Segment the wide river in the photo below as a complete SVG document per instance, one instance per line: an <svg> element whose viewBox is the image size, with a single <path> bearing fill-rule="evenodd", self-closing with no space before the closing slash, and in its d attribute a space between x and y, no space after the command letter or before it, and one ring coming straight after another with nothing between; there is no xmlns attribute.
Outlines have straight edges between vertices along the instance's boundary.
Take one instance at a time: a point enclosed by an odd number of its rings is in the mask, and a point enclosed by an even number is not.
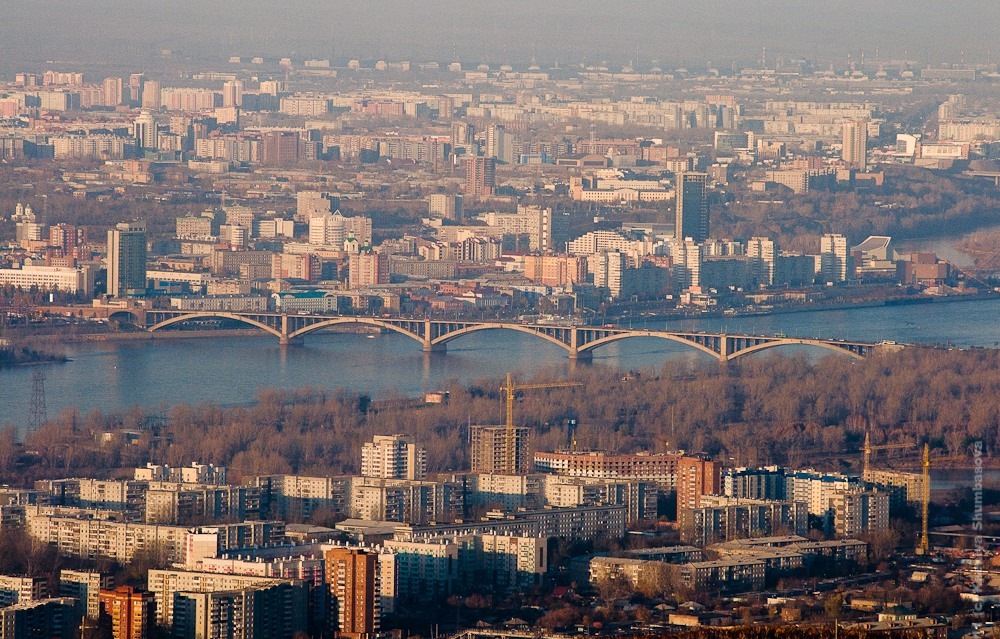
<svg viewBox="0 0 1000 639"><path fill-rule="evenodd" d="M176 403L216 402L225 405L250 403L260 388L292 388L308 386L368 393L379 399L395 394L413 396L425 391L446 388L452 381L461 384L514 371L522 378L544 370L546 377L555 379L566 374L571 366L563 349L539 339L512 331L487 331L466 336L449 343L447 354L425 355L414 340L392 333L369 338L364 335L323 333L307 336L304 346L281 348L272 337L230 337L132 342L117 341L71 344L66 347L70 363L43 366L46 405L49 418L72 406L84 414L94 409L113 411L136 405L165 408ZM860 308L751 317L674 321L637 321L631 326L639 328L838 338L850 340L953 344L959 347L1000 345L1000 299L894 307ZM638 338L612 343L595 351L594 364L625 370L657 368L672 358L702 360L705 356L685 346L653 338ZM13 423L22 431L29 422L33 366L0 370L0 424ZM776 349L762 353L805 351L822 355L830 351L799 346Z"/></svg>

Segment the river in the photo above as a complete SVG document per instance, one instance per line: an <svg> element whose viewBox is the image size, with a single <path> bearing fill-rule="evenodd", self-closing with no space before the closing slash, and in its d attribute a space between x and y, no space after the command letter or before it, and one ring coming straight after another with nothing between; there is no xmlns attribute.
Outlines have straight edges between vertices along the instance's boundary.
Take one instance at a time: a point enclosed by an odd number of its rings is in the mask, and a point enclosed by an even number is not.
<svg viewBox="0 0 1000 639"><path fill-rule="evenodd" d="M250 403L259 389L313 387L368 393L379 399L393 394L411 396L486 377L497 378L512 370L522 378L541 372L553 379L566 375L571 366L563 349L531 336L510 331L489 331L467 335L448 344L448 353L425 355L415 341L395 333L373 336L325 333L306 336L304 346L281 348L273 337L262 336L77 343L67 345L68 363L43 366L47 414L52 418L67 408L77 408L83 414L95 409L114 411L134 406L165 407L179 403L216 402L227 406ZM1000 299L894 307L860 308L747 317L673 321L635 321L633 328L762 334L784 333L790 336L839 338L851 340L932 343L990 347L1000 345ZM653 338L639 338L611 343L595 351L594 364L625 370L654 369L677 357L706 362L706 356L682 345ZM29 422L34 366L0 370L0 423L13 423L22 431ZM792 345L774 351L826 354L830 351Z"/></svg>

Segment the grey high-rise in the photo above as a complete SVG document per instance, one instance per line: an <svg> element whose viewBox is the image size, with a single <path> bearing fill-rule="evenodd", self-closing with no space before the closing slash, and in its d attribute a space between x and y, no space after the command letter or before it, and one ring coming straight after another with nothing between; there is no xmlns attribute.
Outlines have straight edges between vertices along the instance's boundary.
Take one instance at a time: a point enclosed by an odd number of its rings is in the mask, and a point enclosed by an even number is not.
<svg viewBox="0 0 1000 639"><path fill-rule="evenodd" d="M145 294L146 288L146 224L142 221L118 223L115 228L108 231L107 266L108 273L107 282L107 295L120 298Z"/></svg>
<svg viewBox="0 0 1000 639"><path fill-rule="evenodd" d="M675 237L682 241L690 236L697 243L705 241L709 236L708 175L702 172L680 172L676 174L675 197L676 214L675 231Z"/></svg>

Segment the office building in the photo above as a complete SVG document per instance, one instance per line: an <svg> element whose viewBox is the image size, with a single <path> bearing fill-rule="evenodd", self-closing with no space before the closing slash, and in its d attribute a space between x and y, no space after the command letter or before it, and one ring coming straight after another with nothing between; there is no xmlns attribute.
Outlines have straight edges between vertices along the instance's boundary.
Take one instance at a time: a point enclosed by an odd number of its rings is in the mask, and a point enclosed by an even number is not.
<svg viewBox="0 0 1000 639"><path fill-rule="evenodd" d="M525 427L514 427L508 430L505 426L476 425L471 427L470 438L470 459L472 473L520 474L529 472L531 464L530 447L530 430Z"/></svg>
<svg viewBox="0 0 1000 639"><path fill-rule="evenodd" d="M494 194L496 183L496 160L492 158L478 157L470 157L465 160L465 183L464 194L475 197L487 197Z"/></svg>
<svg viewBox="0 0 1000 639"><path fill-rule="evenodd" d="M681 172L676 174L675 197L675 238L682 239L690 237L697 243L705 241L709 236L710 229L709 222L708 177L707 173L693 172Z"/></svg>
<svg viewBox="0 0 1000 639"><path fill-rule="evenodd" d="M112 636L116 639L148 639L154 627L156 618L156 606L153 593L140 591L128 586L121 586L113 590L104 590L99 593L101 612L111 618Z"/></svg>
<svg viewBox="0 0 1000 639"><path fill-rule="evenodd" d="M849 168L854 168L863 171L867 170L867 146L868 138L867 121L847 121L843 125L842 159Z"/></svg>
<svg viewBox="0 0 1000 639"><path fill-rule="evenodd" d="M363 445L361 460L361 474L365 477L392 479L422 480L426 473L426 449L417 446L408 436L398 434L394 435L375 435L372 442L367 442Z"/></svg>
<svg viewBox="0 0 1000 639"><path fill-rule="evenodd" d="M308 243L314 245L323 245L338 251L345 250L345 242L351 240L359 247L370 246L372 241L372 223L371 218L364 216L345 217L338 211L332 214L322 213L308 217L309 229ZM305 204L306 208L321 208L320 204Z"/></svg>
<svg viewBox="0 0 1000 639"><path fill-rule="evenodd" d="M25 289L36 288L43 291L58 291L71 294L82 294L89 297L93 294L94 284L94 272L90 266L74 267L39 266L24 266L20 268L0 269L0 285L10 285L16 288Z"/></svg>
<svg viewBox="0 0 1000 639"><path fill-rule="evenodd" d="M838 234L824 234L821 238L821 246L820 259L821 269L820 274L824 283L836 283L845 281L849 273L848 262L849 258L847 240L845 236Z"/></svg>
<svg viewBox="0 0 1000 639"><path fill-rule="evenodd" d="M378 557L374 552L346 547L336 547L325 552L326 580L329 590L331 608L328 614L330 630L347 639L374 639L379 630L380 618L380 598Z"/></svg>
<svg viewBox="0 0 1000 639"><path fill-rule="evenodd" d="M146 225L141 220L119 224L108 232L107 251L107 295L118 298L144 295L146 290Z"/></svg>

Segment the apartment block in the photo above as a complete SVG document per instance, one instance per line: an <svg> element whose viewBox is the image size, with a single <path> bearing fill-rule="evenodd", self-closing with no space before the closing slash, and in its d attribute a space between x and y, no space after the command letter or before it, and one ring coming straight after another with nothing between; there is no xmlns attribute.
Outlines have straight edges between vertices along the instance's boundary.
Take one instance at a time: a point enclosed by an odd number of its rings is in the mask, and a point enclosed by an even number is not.
<svg viewBox="0 0 1000 639"><path fill-rule="evenodd" d="M140 591L128 586L121 586L113 590L104 590L100 592L99 597L100 606L103 613L110 617L112 630L112 636L116 639L147 639L150 635L155 624L155 602L153 593Z"/></svg>
<svg viewBox="0 0 1000 639"><path fill-rule="evenodd" d="M98 572L81 571L62 569L59 574L59 596L75 599L78 603L78 609L81 615L96 620L100 614L100 591L112 589L115 581L112 575L105 575Z"/></svg>
<svg viewBox="0 0 1000 639"><path fill-rule="evenodd" d="M366 442L363 446L361 456L361 474L365 477L412 480L423 480L426 473L426 450L416 445L411 438L399 434L395 435L376 435L372 442Z"/></svg>

